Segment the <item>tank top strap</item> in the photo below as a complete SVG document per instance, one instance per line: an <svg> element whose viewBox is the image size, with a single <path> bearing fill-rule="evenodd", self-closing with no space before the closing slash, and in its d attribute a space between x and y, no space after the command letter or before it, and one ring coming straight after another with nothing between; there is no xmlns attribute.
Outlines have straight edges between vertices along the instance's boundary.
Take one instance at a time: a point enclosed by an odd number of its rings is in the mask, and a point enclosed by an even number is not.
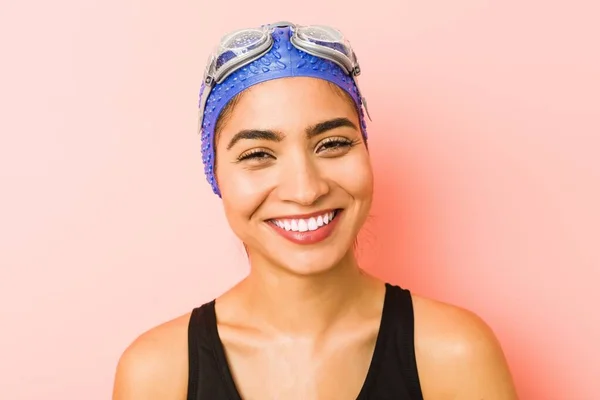
<svg viewBox="0 0 600 400"><path fill-rule="evenodd" d="M414 310L411 292L398 286L386 283L389 294L388 298L389 304L384 308L384 312L392 315L386 315L386 320L393 322L389 326L393 326L395 345L399 358L400 366L405 382L406 387L410 393L411 399L423 399L417 367L415 349L415 333Z"/></svg>
<svg viewBox="0 0 600 400"><path fill-rule="evenodd" d="M224 380L222 371L223 365L219 356L216 352L218 337L216 330L216 317L214 305L214 300L192 310L188 327L188 381L187 400L203 400L208 397L215 399L231 399L230 391L227 384Z"/></svg>

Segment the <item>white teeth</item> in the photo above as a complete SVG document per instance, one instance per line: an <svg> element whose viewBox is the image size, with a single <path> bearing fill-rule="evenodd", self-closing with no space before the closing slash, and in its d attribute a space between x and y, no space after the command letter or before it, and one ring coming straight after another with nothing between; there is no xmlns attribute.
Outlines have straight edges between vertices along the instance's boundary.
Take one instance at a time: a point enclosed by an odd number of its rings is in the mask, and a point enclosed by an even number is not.
<svg viewBox="0 0 600 400"><path fill-rule="evenodd" d="M333 220L335 216L335 212L329 212L323 214L316 217L312 217L307 219L290 219L272 220L275 225L282 229L289 231L303 232L310 231L314 231L325 225L329 223Z"/></svg>
<svg viewBox="0 0 600 400"><path fill-rule="evenodd" d="M307 221L303 219L299 219L298 222L298 229L300 232L304 232L308 230L308 226Z"/></svg>

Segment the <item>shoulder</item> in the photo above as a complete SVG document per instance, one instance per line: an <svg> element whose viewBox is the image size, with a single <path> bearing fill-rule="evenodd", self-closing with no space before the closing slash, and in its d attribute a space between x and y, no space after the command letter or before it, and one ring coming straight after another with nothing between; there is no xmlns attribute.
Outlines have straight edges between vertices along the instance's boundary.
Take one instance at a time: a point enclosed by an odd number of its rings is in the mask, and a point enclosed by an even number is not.
<svg viewBox="0 0 600 400"><path fill-rule="evenodd" d="M490 326L475 313L456 306L418 296L412 295L415 318L415 351L422 390L425 398L479 398L505 400L515 400L517 397L507 363L499 342Z"/></svg>
<svg viewBox="0 0 600 400"><path fill-rule="evenodd" d="M122 400L185 399L187 395L188 365L188 346L187 335L190 313L162 324L144 333L134 340L121 355L117 366L113 392L113 400Z"/></svg>

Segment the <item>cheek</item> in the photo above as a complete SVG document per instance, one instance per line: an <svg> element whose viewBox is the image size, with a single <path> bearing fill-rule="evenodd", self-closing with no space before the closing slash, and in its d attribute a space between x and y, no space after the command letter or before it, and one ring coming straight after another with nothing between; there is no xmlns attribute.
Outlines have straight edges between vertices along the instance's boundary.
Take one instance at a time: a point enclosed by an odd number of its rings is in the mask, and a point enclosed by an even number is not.
<svg viewBox="0 0 600 400"><path fill-rule="evenodd" d="M247 221L261 204L268 193L268 189L265 186L265 179L260 179L261 171L249 171L242 168L238 165L223 165L217 162L217 167L216 176L226 213L231 225L235 225L237 220L242 221Z"/></svg>
<svg viewBox="0 0 600 400"><path fill-rule="evenodd" d="M361 149L353 154L346 156L339 160L342 162L331 163L326 170L328 177L354 198L363 201L370 202L373 191L373 174L369 156L366 150Z"/></svg>

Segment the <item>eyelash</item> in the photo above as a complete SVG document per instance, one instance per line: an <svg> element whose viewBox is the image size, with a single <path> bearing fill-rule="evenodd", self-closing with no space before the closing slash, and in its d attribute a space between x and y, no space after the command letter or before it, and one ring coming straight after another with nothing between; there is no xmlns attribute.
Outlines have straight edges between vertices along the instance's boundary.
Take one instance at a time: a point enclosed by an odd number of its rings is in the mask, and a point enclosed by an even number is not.
<svg viewBox="0 0 600 400"><path fill-rule="evenodd" d="M318 149L321 149L327 146L326 150L331 150L341 148L350 148L354 146L360 142L358 139L352 140L346 138L336 137L331 137L323 140L320 144Z"/></svg>
<svg viewBox="0 0 600 400"><path fill-rule="evenodd" d="M246 152L240 155L237 160L239 162L251 159L260 159L267 158L266 156L272 157L272 156L269 152L259 149L255 149Z"/></svg>
<svg viewBox="0 0 600 400"><path fill-rule="evenodd" d="M318 150L325 148L325 151L334 151L340 148L350 148L361 142L357 139L351 140L344 138L333 137L335 138L327 138L322 141L319 145ZM270 152L260 149L254 149L240 155L236 161L240 162L253 159L255 160L264 159L270 157L274 157Z"/></svg>

